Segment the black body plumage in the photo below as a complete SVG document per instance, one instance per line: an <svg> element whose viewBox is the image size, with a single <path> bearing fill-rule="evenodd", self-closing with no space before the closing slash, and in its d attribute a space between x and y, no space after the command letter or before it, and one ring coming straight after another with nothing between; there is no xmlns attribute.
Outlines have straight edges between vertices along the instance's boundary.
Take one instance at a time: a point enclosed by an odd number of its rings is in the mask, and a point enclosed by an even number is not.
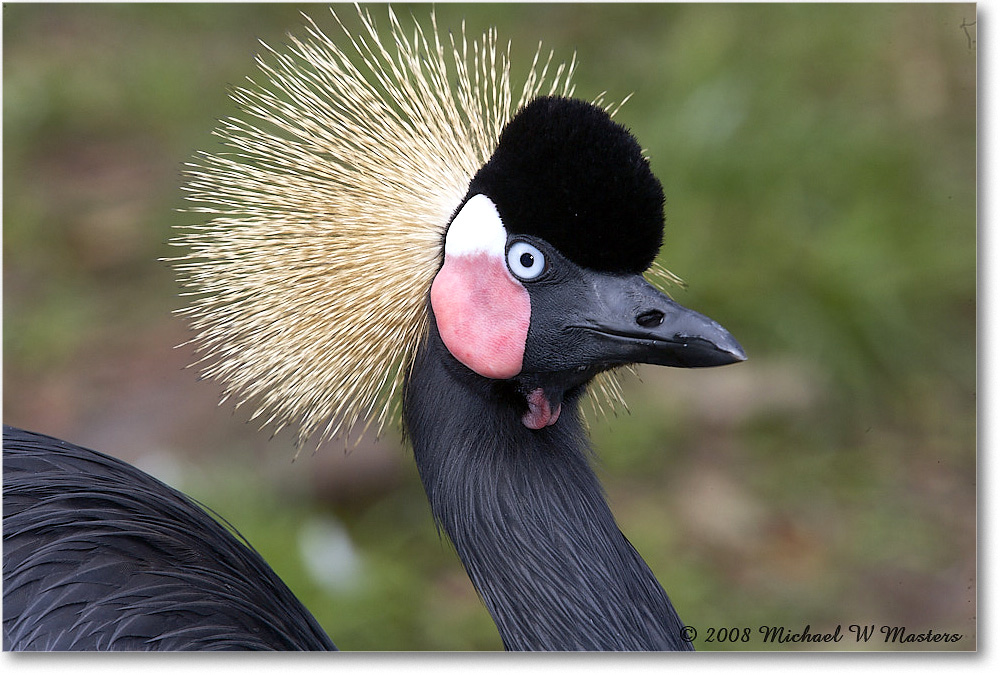
<svg viewBox="0 0 1000 675"><path fill-rule="evenodd" d="M49 437L4 426L3 437L3 650L332 650L336 648L312 616L258 554L186 496L120 460Z"/></svg>

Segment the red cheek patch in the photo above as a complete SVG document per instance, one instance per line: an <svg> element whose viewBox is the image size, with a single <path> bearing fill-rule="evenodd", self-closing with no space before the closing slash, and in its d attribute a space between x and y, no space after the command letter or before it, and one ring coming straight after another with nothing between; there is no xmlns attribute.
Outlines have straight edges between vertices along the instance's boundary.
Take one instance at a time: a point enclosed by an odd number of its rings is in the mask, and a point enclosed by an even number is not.
<svg viewBox="0 0 1000 675"><path fill-rule="evenodd" d="M508 273L503 259L483 252L446 256L444 264L432 283L430 297L439 333L445 345L453 356L479 375L495 379L509 379L521 371L530 318L530 299L527 291Z"/></svg>

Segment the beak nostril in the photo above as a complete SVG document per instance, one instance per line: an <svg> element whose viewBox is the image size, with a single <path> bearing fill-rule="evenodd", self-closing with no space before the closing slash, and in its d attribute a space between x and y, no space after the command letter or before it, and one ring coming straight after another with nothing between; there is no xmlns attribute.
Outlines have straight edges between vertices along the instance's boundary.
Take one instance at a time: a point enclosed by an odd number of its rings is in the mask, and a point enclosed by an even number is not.
<svg viewBox="0 0 1000 675"><path fill-rule="evenodd" d="M639 314L636 318L636 323L645 328L651 328L661 325L665 315L662 311L653 309Z"/></svg>

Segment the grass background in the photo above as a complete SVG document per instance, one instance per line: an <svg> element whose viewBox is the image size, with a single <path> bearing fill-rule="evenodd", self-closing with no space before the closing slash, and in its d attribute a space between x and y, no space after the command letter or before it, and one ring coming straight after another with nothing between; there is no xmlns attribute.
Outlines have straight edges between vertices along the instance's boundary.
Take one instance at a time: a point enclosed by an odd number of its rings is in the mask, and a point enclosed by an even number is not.
<svg viewBox="0 0 1000 675"><path fill-rule="evenodd" d="M603 479L620 526L655 571L686 622L699 629L698 649L766 649L755 632L750 644L706 643L708 628L776 626L825 632L854 623L963 634L956 644L902 645L846 640L819 649L970 649L976 646L976 49L974 5L443 5L437 6L439 25L479 34L493 24L512 45L514 75L526 70L539 40L565 60L578 53L577 95L589 99L606 90L612 101L636 92L617 117L642 141L667 192L667 226L661 262L690 284L676 299L719 320L742 342L751 360L737 367L698 372L645 368L627 384L631 414L592 425ZM237 526L313 611L342 649L499 649L499 637L447 541L434 528L409 453L392 432L379 442L366 437L348 454L336 442L294 461L293 435L285 431L272 440L244 422L247 413L216 405L221 388L196 378L183 321L170 313L181 305L166 257L171 225L183 222L180 168L197 150L216 148L215 121L235 112L225 90L252 73L258 38L278 46L289 31L300 31L302 8L335 34L325 7L285 5L6 5L3 9L3 420L127 458L205 502ZM427 6L400 9L425 19Z"/></svg>

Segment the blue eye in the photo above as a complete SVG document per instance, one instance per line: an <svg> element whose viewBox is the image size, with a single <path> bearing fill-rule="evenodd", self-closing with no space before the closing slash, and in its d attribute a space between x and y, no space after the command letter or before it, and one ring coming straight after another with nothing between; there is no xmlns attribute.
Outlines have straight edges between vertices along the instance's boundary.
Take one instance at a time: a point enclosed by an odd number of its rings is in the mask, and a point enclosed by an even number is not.
<svg viewBox="0 0 1000 675"><path fill-rule="evenodd" d="M523 241L517 241L510 246L507 255L507 261L509 269L514 276L523 280L531 280L537 278L546 270L545 256L535 247Z"/></svg>

